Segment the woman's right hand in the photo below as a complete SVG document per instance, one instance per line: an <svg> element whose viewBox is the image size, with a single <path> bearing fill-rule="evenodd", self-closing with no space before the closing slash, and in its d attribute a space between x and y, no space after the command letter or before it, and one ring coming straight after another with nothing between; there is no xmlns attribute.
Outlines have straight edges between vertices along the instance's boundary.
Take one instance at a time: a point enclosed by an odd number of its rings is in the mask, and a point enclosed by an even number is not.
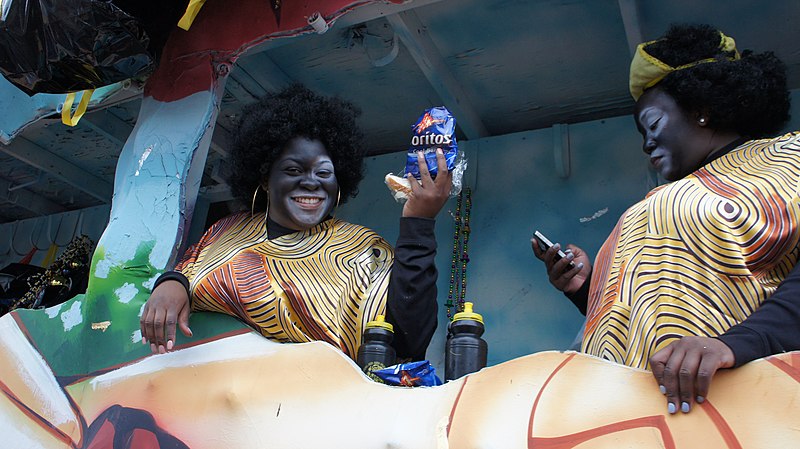
<svg viewBox="0 0 800 449"><path fill-rule="evenodd" d="M545 263L550 283L559 290L567 294L572 294L579 290L584 283L588 281L592 268L590 260L587 254L578 247L570 244L565 251L566 257L559 259L557 255L559 249L561 248L559 243L555 243L552 247L543 252L540 248L535 237L531 237L531 243L534 255ZM569 268L569 262L575 262L575 268Z"/></svg>
<svg viewBox="0 0 800 449"><path fill-rule="evenodd" d="M146 303L140 321L143 344L150 343L152 353L165 353L172 350L175 340L176 324L187 337L193 336L188 324L190 308L188 295L184 286L180 282L173 280L167 280L158 285Z"/></svg>

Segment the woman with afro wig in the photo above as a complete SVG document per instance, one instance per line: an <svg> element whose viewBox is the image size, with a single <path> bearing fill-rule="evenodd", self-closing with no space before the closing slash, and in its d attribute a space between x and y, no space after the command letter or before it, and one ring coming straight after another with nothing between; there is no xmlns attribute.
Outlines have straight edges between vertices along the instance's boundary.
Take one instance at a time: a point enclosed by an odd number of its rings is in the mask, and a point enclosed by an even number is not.
<svg viewBox="0 0 800 449"><path fill-rule="evenodd" d="M551 283L565 294L588 316L580 350L612 361L652 371L666 400L669 413L689 413L693 404L706 402L713 374L720 368L730 368L779 352L800 349L800 268L796 268L800 247L800 132L773 137L789 119L789 98L784 64L772 53L738 52L734 39L709 25L673 25L662 38L639 45L631 63L629 84L635 102L634 119L643 140L642 149L654 169L667 181L626 211L592 263L582 249L570 244L562 261L556 257L558 247L542 252L533 241L533 253L545 262Z"/></svg>
<svg viewBox="0 0 800 449"><path fill-rule="evenodd" d="M339 98L321 96L300 85L293 85L244 108L231 153L232 174L230 182L233 193L250 209L227 217L215 223L172 270L159 277L141 317L142 334L155 353L173 350L176 326L189 336L189 311L210 311L232 315L260 332L263 336L281 342L326 341L355 360L366 324L385 315L386 326L393 326L396 358L422 360L437 325L434 219L448 198L452 182L442 155L438 154L439 174L433 181L424 162L421 166L422 184L411 182L413 192L403 207L398 240L394 248L370 229L335 218L337 207L356 195L363 173L362 135L355 122L360 112L351 104Z"/></svg>

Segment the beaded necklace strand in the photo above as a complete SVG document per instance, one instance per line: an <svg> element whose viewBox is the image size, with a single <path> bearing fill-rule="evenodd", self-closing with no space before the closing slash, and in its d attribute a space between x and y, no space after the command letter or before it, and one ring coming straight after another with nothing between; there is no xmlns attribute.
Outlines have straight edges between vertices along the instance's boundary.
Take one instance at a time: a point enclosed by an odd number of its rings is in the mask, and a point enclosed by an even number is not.
<svg viewBox="0 0 800 449"><path fill-rule="evenodd" d="M452 321L451 307L456 307L456 312L463 311L466 297L467 277L467 265L469 261L468 246L470 231L471 193L471 189L466 188L466 195L463 190L458 196L455 217L455 222L449 291L446 306L448 319ZM464 207L464 213L462 217L462 204ZM455 296L455 304L453 301Z"/></svg>

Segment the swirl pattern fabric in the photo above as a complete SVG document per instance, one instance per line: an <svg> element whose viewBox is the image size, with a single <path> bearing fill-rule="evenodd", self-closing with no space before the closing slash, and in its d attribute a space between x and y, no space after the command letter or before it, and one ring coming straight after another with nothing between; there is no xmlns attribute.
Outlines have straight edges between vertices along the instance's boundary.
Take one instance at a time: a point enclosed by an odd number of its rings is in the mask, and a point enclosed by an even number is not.
<svg viewBox="0 0 800 449"><path fill-rule="evenodd" d="M654 189L641 201L625 212L598 254L591 279L586 329L582 347L584 352L634 367L646 368L650 356L676 339L688 335L717 336L743 320L771 295L798 260L798 223L800 216L800 133L792 133L776 138L747 142L681 180Z"/></svg>
<svg viewBox="0 0 800 449"><path fill-rule="evenodd" d="M176 268L190 279L193 311L212 311L234 316L256 329L265 337L281 342L327 341L354 359L366 323L385 311L390 270L393 262L393 249L386 241L369 229L339 220L330 219L308 230L267 240L263 214L254 218L245 213L222 219L210 228L196 246L189 249L185 258Z"/></svg>

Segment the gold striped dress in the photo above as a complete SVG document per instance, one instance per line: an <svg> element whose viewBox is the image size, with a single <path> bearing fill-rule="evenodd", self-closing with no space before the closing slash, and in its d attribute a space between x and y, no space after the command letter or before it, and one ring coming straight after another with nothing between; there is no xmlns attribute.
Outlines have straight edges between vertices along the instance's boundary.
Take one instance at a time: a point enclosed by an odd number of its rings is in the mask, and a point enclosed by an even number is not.
<svg viewBox="0 0 800 449"><path fill-rule="evenodd" d="M586 328L582 346L584 352L627 365L646 369L650 356L681 336L716 336L742 321L770 296L798 260L798 221L800 217L800 133L791 133L774 139L750 141L706 165L687 177L652 190L645 199L628 209L598 253L591 278Z"/></svg>
<svg viewBox="0 0 800 449"><path fill-rule="evenodd" d="M356 356L365 324L380 314L385 314L388 284L393 258L393 248L376 233L366 228L335 219L329 219L306 231L288 234L271 240L267 239L263 213L252 219L249 212L226 217L213 225L176 268L189 279L192 298L192 310L224 313L236 317L253 327L266 337L281 342L327 341L352 358Z"/></svg>

